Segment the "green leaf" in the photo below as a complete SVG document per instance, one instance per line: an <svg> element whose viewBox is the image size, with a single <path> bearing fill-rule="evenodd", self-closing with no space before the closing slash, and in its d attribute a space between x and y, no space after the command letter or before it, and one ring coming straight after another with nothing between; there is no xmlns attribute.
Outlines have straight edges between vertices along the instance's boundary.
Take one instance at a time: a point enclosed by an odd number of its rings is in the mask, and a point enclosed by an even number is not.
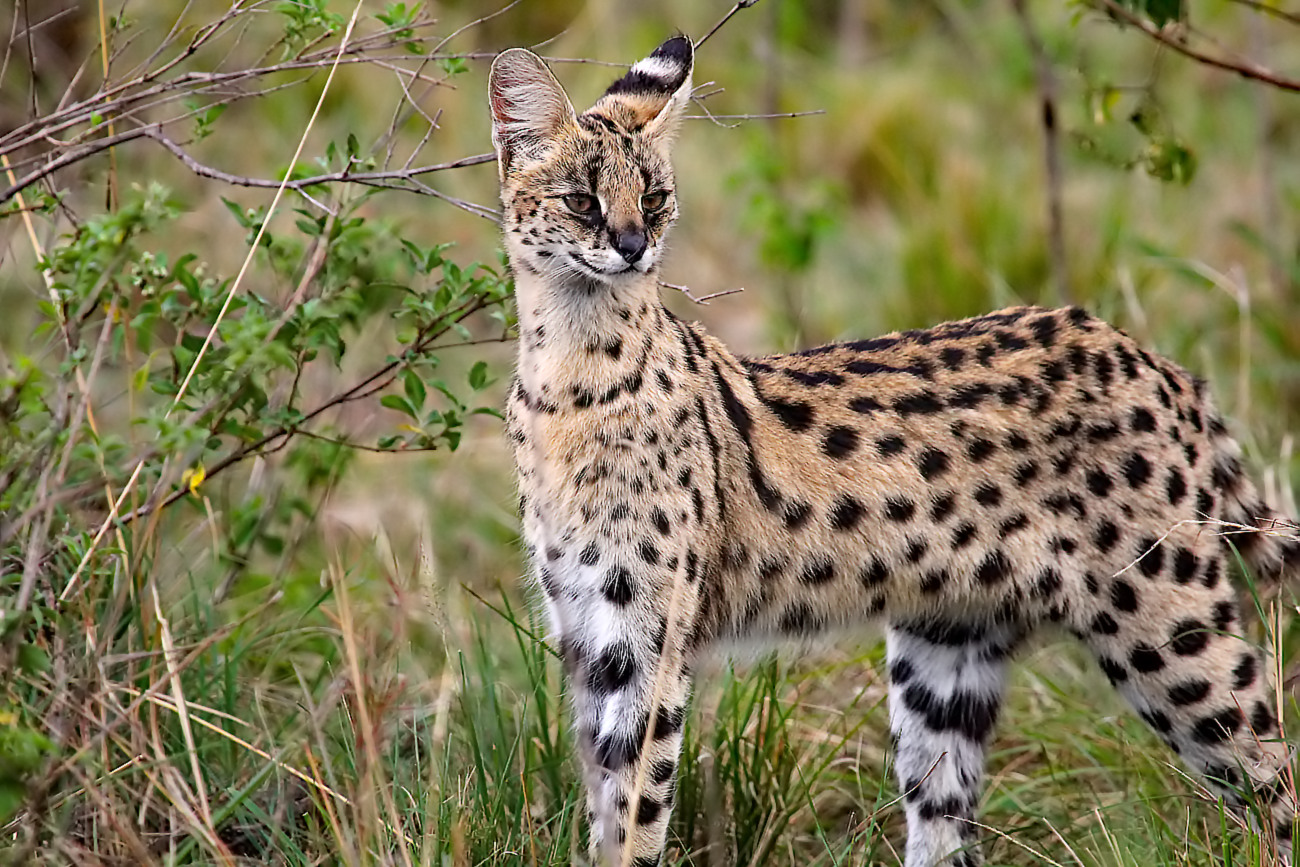
<svg viewBox="0 0 1300 867"><path fill-rule="evenodd" d="M1156 26L1161 27L1168 23L1182 21L1186 11L1182 0L1145 0L1142 5L1147 16Z"/></svg>
<svg viewBox="0 0 1300 867"><path fill-rule="evenodd" d="M423 408L427 397L427 391L420 377L415 371L408 369L403 372L403 382L405 394L413 407Z"/></svg>
<svg viewBox="0 0 1300 867"><path fill-rule="evenodd" d="M469 373L468 380L471 388L476 391L483 389L488 383L487 375L488 367L486 362L479 361L474 364Z"/></svg>
<svg viewBox="0 0 1300 867"><path fill-rule="evenodd" d="M382 397L380 401L381 405L387 408L400 412L417 421L419 418L419 414L404 396L390 394Z"/></svg>

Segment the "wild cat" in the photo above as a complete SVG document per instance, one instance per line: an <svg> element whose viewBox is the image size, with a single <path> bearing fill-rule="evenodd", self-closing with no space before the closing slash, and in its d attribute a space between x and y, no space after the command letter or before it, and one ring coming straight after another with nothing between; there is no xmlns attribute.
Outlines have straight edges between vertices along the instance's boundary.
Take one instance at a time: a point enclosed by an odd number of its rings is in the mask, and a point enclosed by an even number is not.
<svg viewBox="0 0 1300 867"><path fill-rule="evenodd" d="M1288 853L1295 805L1265 657L1240 633L1236 595L1228 574L1233 551L1213 522L1260 530L1230 536L1256 577L1276 581L1300 567L1300 544L1243 475L1239 452L1201 381L1081 309L1014 308L959 322L778 356L743 358L661 306L656 277L679 204L669 153L692 86L693 45L679 35L639 62L580 115L540 58L523 49L506 50L493 63L489 91L504 210L503 235L516 282L521 341L506 417L517 465L525 538L569 678L589 807L593 858L607 864L657 865L664 848L694 661L719 641L807 636L877 620L886 624L891 723L908 824L906 867L979 864L973 815L1008 660L1026 635L1045 622L1060 624L1085 642L1110 680L1174 751L1232 804L1259 798L1275 820L1264 832Z"/></svg>

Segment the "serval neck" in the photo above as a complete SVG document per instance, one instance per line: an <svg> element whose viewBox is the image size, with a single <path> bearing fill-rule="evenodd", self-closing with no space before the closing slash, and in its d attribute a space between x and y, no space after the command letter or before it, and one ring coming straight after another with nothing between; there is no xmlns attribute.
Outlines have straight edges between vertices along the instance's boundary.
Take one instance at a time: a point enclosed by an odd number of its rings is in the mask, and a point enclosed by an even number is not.
<svg viewBox="0 0 1300 867"><path fill-rule="evenodd" d="M654 277L648 274L611 285L571 276L562 279L517 268L515 284L519 323L518 373L523 386L538 396L544 392L553 400L579 384L587 389L612 386L642 364L665 316Z"/></svg>

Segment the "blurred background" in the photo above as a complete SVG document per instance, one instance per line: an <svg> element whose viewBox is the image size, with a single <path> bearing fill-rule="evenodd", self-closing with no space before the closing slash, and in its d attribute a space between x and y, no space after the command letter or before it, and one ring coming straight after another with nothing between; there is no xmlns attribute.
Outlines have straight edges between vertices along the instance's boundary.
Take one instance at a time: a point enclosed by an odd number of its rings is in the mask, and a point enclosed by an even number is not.
<svg viewBox="0 0 1300 867"><path fill-rule="evenodd" d="M581 809L556 666L523 584L511 464L497 417L514 350L496 222L496 172L491 151L484 87L493 54L522 44L546 56L579 110L670 34L700 37L733 13L697 52L696 97L675 154L682 211L663 278L699 297L743 288L702 305L667 287L664 302L745 353L767 353L934 323L1016 303L1080 304L1209 380L1272 501L1296 515L1293 438L1300 416L1300 18L1274 3L829 0L443 3L20 0L0 12L7 47L0 77L0 416L0 631L10 678L0 699L0 848L43 863L568 863L580 846ZM690 727L670 864L895 864L903 814L889 773L880 650L865 642L714 666L703 679ZM1226 825L1231 845L1261 864L1258 840L1207 805L1082 656L1055 640L1032 652L1018 671L983 810L994 863L1072 857L1079 863L1210 863ZM1180 46L1268 73L1254 80L1181 56ZM328 178L288 192L266 216L301 141L291 178ZM1292 647L1285 618L1254 637ZM329 77L343 34L354 47Z"/></svg>

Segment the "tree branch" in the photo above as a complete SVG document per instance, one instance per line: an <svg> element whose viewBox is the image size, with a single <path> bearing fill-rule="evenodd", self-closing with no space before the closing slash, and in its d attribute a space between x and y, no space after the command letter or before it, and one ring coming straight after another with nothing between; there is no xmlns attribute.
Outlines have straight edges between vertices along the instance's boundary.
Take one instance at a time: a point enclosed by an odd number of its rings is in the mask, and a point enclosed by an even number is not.
<svg viewBox="0 0 1300 867"><path fill-rule="evenodd" d="M1300 93L1300 79L1285 76L1251 61L1220 57L1203 52L1186 44L1169 33L1166 28L1158 27L1151 22L1131 12L1113 0L1088 0L1094 7L1105 11L1113 17L1137 29L1154 41L1171 49L1177 53L1204 65L1236 74L1246 79L1260 82L1286 91Z"/></svg>

